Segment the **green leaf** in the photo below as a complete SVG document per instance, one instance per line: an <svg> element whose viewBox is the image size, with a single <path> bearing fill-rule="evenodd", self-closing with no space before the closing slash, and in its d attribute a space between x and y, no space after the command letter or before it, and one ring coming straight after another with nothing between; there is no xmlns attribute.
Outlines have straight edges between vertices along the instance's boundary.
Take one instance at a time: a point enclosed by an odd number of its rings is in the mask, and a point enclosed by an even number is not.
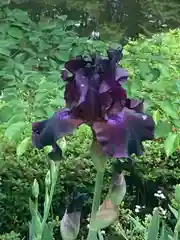
<svg viewBox="0 0 180 240"><path fill-rule="evenodd" d="M144 79L146 79L147 75L150 73L150 69L149 64L148 62L139 62L138 64L140 72L141 77Z"/></svg>
<svg viewBox="0 0 180 240"><path fill-rule="evenodd" d="M19 42L17 40L12 38L13 39L3 40L5 39L0 39L0 48L4 49L5 48L9 48L13 46L13 47Z"/></svg>
<svg viewBox="0 0 180 240"><path fill-rule="evenodd" d="M57 22L50 22L46 21L42 22L42 21L38 23L38 26L40 30L51 30L57 26Z"/></svg>
<svg viewBox="0 0 180 240"><path fill-rule="evenodd" d="M25 57L25 53L20 53L16 55L14 59L16 62L20 62L24 61Z"/></svg>
<svg viewBox="0 0 180 240"><path fill-rule="evenodd" d="M165 228L165 224L163 222L162 226L159 240L168 240L168 233Z"/></svg>
<svg viewBox="0 0 180 240"><path fill-rule="evenodd" d="M70 54L68 50L64 51L60 50L62 51L55 52L54 55L58 60L65 62L69 60Z"/></svg>
<svg viewBox="0 0 180 240"><path fill-rule="evenodd" d="M53 225L49 223L49 224L46 223L44 227L43 235L42 239L45 240L53 240L54 239L53 236Z"/></svg>
<svg viewBox="0 0 180 240"><path fill-rule="evenodd" d="M170 205L168 205L169 208L177 220L178 220L178 211Z"/></svg>
<svg viewBox="0 0 180 240"><path fill-rule="evenodd" d="M13 106L5 106L1 108L0 111L0 123L2 123L6 122L10 119L13 114L13 108L14 110Z"/></svg>
<svg viewBox="0 0 180 240"><path fill-rule="evenodd" d="M158 236L160 222L160 218L158 210L155 210L148 230L148 235L147 240L156 240Z"/></svg>
<svg viewBox="0 0 180 240"><path fill-rule="evenodd" d="M172 133L169 133L167 138L166 139L164 143L164 146L165 152L168 158L174 151L175 151L177 146L176 142L177 138L177 134L170 132Z"/></svg>
<svg viewBox="0 0 180 240"><path fill-rule="evenodd" d="M20 135L25 128L26 127L26 123L24 122L19 122L15 123L11 125L7 128L5 132L5 136L11 140L14 140L18 138L16 137L20 137Z"/></svg>
<svg viewBox="0 0 180 240"><path fill-rule="evenodd" d="M151 81L155 81L160 77L161 73L159 69L157 68L151 68L151 73L152 77Z"/></svg>
<svg viewBox="0 0 180 240"><path fill-rule="evenodd" d="M18 145L16 151L18 157L19 157L24 154L27 149L29 145L30 137L27 137L21 141Z"/></svg>
<svg viewBox="0 0 180 240"><path fill-rule="evenodd" d="M35 206L31 199L29 199L29 207L32 218L31 225L31 235L34 236L41 236L42 232L42 222L41 224L42 218L38 211L36 211Z"/></svg>
<svg viewBox="0 0 180 240"><path fill-rule="evenodd" d="M180 92L180 80L177 80L176 83L177 88Z"/></svg>
<svg viewBox="0 0 180 240"><path fill-rule="evenodd" d="M156 126L155 133L156 138L166 137L171 131L172 133L172 124L170 123L166 120L167 121L159 121Z"/></svg>
<svg viewBox="0 0 180 240"><path fill-rule="evenodd" d="M177 108L176 110L174 104L173 105L170 101L166 100L167 101L162 102L160 105L163 111L169 116L175 119L179 119Z"/></svg>
<svg viewBox="0 0 180 240"><path fill-rule="evenodd" d="M10 27L8 30L8 34L13 37L19 39L23 39L23 32L20 28L16 27Z"/></svg>
<svg viewBox="0 0 180 240"><path fill-rule="evenodd" d="M157 125L159 120L160 120L160 114L158 110L156 110L153 114L153 118L156 125Z"/></svg>
<svg viewBox="0 0 180 240"><path fill-rule="evenodd" d="M23 23L29 23L31 21L28 15L27 11L24 11L18 8L17 8L13 10L12 11L12 15L19 21Z"/></svg>
<svg viewBox="0 0 180 240"><path fill-rule="evenodd" d="M0 48L0 54L7 56L10 56L10 52L11 54L10 50L9 50L5 48Z"/></svg>

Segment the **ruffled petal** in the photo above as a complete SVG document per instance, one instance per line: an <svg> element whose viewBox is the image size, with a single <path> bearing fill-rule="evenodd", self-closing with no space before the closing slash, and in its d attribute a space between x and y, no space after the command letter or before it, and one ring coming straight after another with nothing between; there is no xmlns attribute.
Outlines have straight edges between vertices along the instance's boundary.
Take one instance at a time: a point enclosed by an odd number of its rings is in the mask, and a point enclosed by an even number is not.
<svg viewBox="0 0 180 240"><path fill-rule="evenodd" d="M79 57L75 57L75 58L65 63L65 68L73 74L77 74L76 73L79 69L83 69L85 67L86 63L82 57L80 55Z"/></svg>
<svg viewBox="0 0 180 240"><path fill-rule="evenodd" d="M125 83L127 81L128 77L128 73L125 69L121 68L117 68L116 71L116 81L121 84Z"/></svg>
<svg viewBox="0 0 180 240"><path fill-rule="evenodd" d="M143 113L144 108L143 105L144 101L142 100L131 99L127 99L125 104L125 108L126 107L130 109L134 110L139 113Z"/></svg>
<svg viewBox="0 0 180 240"><path fill-rule="evenodd" d="M131 110L124 108L122 112L116 115L109 117L107 122L103 121L95 122L93 125L94 133L95 131L97 141L101 144L103 150L107 155L118 158L128 158L131 154L135 154L138 156L142 154L143 150L142 141L148 140L152 140L154 136L154 123L153 119L149 116L144 114L138 113L133 110Z"/></svg>
<svg viewBox="0 0 180 240"><path fill-rule="evenodd" d="M80 119L75 119L69 111L69 110L66 109L62 111L57 111L52 117L47 120L42 121L33 123L32 126L32 140L33 144L36 148L41 149L49 145L53 147L53 151L48 155L52 158L56 158L61 152L61 151L56 143L56 141L60 138L69 134L77 127L84 122Z"/></svg>

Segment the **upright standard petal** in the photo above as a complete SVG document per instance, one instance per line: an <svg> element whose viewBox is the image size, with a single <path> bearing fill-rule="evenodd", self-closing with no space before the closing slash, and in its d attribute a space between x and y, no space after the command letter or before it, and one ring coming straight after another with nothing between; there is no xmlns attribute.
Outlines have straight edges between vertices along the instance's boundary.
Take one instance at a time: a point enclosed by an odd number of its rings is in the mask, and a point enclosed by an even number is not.
<svg viewBox="0 0 180 240"><path fill-rule="evenodd" d="M53 147L53 151L48 155L54 159L61 152L56 142L58 139L68 134L72 133L73 130L81 124L84 122L80 119L77 119L73 117L69 110L65 109L64 111L57 111L52 117L47 120L42 121L33 123L32 126L32 137L33 145L39 149L41 149L45 147L46 146L50 145Z"/></svg>
<svg viewBox="0 0 180 240"><path fill-rule="evenodd" d="M131 156L131 154L135 154L138 156L142 154L143 150L142 141L148 140L152 140L154 136L154 122L151 117L144 114L138 113L132 110L125 108L117 115L110 116L107 122L103 121L96 122L93 124L93 128L96 135L97 140L101 145L104 152L108 155L113 157L122 158L127 158Z"/></svg>
<svg viewBox="0 0 180 240"><path fill-rule="evenodd" d="M65 63L65 68L73 74L77 74L76 73L79 69L83 69L85 67L86 63L82 57L80 56L78 57L76 57Z"/></svg>

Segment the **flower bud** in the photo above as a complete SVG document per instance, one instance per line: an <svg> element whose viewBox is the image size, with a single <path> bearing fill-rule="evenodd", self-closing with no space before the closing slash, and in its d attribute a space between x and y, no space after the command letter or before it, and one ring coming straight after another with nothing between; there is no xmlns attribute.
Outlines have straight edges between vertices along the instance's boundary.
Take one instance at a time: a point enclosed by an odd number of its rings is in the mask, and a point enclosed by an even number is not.
<svg viewBox="0 0 180 240"><path fill-rule="evenodd" d="M48 171L45 178L45 184L48 189L49 189L49 188L51 184L51 176L50 171Z"/></svg>
<svg viewBox="0 0 180 240"><path fill-rule="evenodd" d="M75 240L77 237L79 232L80 226L80 222L81 212L75 212L67 214L67 209L61 221L60 225L60 229L61 235L63 240Z"/></svg>
<svg viewBox="0 0 180 240"><path fill-rule="evenodd" d="M77 237L79 232L80 226L80 222L81 212L83 204L87 197L87 194L79 193L78 193L76 197L74 197L72 201L68 207L61 221L60 225L60 229L61 235L63 240L75 240Z"/></svg>
<svg viewBox="0 0 180 240"><path fill-rule="evenodd" d="M55 162L51 160L51 164L50 169L51 173L50 171L52 178L52 182L54 182L55 177L56 179L57 171Z"/></svg>
<svg viewBox="0 0 180 240"><path fill-rule="evenodd" d="M176 202L180 205L180 184L177 184L175 188L175 198Z"/></svg>
<svg viewBox="0 0 180 240"><path fill-rule="evenodd" d="M119 206L122 201L125 195L126 191L126 184L125 179L123 174L122 173L120 174L115 174L112 179L112 185L110 189L108 194L108 198L110 198L113 204Z"/></svg>
<svg viewBox="0 0 180 240"><path fill-rule="evenodd" d="M97 212L95 217L92 221L92 223L90 227L92 231L98 231L109 226L117 220L119 213L118 206L114 205L111 200L112 199L105 199L104 201Z"/></svg>
<svg viewBox="0 0 180 240"><path fill-rule="evenodd" d="M39 192L39 185L36 179L35 179L33 183L32 189L32 193L35 198L38 198Z"/></svg>

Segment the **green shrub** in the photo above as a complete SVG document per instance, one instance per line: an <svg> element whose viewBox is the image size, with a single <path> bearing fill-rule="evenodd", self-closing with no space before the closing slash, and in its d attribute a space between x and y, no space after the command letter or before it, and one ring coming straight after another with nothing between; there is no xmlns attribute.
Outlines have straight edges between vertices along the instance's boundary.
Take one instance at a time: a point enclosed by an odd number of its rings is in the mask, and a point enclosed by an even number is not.
<svg viewBox="0 0 180 240"><path fill-rule="evenodd" d="M11 233L5 233L7 234L0 235L0 240L20 240L21 238L20 239L20 234L18 234L13 231L9 232Z"/></svg>
<svg viewBox="0 0 180 240"><path fill-rule="evenodd" d="M156 138L164 138L164 148L167 156L169 156L177 149L179 149L180 143L180 106L179 102L180 84L180 72L179 68L180 56L179 52L180 42L180 32L178 28L177 30L171 30L166 33L155 34L151 39L146 39L143 37L136 41L130 42L124 49L124 57L122 63L124 68L128 69L129 73L129 80L126 85L126 88L129 96L139 98L145 99L145 103L146 111L153 115L156 125Z"/></svg>

